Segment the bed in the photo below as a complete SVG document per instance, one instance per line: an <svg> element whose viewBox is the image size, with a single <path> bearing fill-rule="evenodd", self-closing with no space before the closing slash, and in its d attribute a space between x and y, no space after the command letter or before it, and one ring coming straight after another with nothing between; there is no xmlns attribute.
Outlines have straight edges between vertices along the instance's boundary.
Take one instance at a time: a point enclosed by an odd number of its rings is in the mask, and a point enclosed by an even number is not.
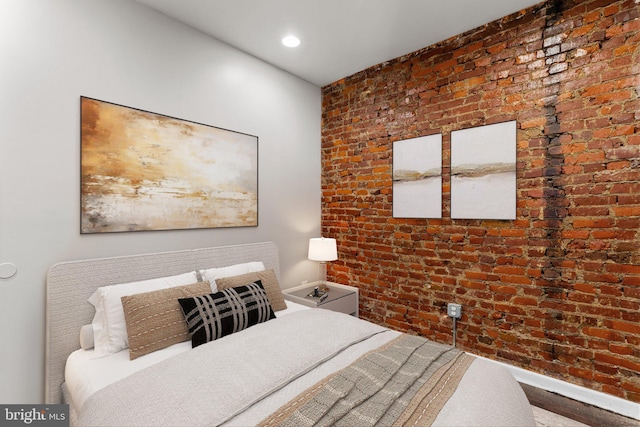
<svg viewBox="0 0 640 427"><path fill-rule="evenodd" d="M341 313L305 307L280 298L278 248L272 241L248 244L58 263L51 267L47 276L45 402L69 404L71 425L218 425L241 426L359 425L534 426L532 410L519 384L505 369L448 346L398 332ZM148 315L150 297L173 295L170 304L175 304L177 292L182 322L171 321L171 326L188 330L188 339L179 339L180 333L161 333L147 319L161 317ZM107 297L120 301L119 310L125 312L125 338L112 320L110 327L100 326L113 306L107 306ZM216 309L217 299L250 312L223 318L210 314L200 315L202 302L208 309Z"/></svg>

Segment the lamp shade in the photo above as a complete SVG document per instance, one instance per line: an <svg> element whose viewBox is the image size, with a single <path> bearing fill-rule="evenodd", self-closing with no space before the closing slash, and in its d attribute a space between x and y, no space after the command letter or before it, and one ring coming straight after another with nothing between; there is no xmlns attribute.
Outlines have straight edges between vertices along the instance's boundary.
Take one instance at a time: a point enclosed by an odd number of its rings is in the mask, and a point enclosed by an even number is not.
<svg viewBox="0 0 640 427"><path fill-rule="evenodd" d="M308 259L314 261L326 262L327 261L333 261L338 259L337 254L337 249L336 240L332 238L324 238L312 238L309 240Z"/></svg>

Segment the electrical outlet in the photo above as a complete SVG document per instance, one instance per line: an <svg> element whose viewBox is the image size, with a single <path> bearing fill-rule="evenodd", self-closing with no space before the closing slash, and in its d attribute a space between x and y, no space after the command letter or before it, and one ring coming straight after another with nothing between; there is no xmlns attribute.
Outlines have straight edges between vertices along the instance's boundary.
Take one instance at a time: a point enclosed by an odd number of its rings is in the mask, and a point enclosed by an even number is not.
<svg viewBox="0 0 640 427"><path fill-rule="evenodd" d="M461 318L461 313L462 309L460 304L450 303L448 303L447 308L447 315L450 317L457 318Z"/></svg>

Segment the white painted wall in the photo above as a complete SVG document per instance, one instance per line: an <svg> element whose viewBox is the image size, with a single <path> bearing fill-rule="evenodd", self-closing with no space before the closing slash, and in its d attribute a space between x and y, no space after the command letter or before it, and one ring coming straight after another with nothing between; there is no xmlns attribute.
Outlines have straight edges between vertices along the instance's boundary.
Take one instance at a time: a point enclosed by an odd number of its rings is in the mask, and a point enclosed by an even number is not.
<svg viewBox="0 0 640 427"><path fill-rule="evenodd" d="M320 89L130 0L2 0L0 16L0 263L14 263L18 270L13 278L0 280L0 403L38 403L43 402L45 278L49 266L60 261L271 240L279 244L283 288L297 285L303 280L316 278L317 266L306 259L308 237L320 236ZM259 227L245 228L80 235L80 137L79 108L81 95L259 136Z"/></svg>

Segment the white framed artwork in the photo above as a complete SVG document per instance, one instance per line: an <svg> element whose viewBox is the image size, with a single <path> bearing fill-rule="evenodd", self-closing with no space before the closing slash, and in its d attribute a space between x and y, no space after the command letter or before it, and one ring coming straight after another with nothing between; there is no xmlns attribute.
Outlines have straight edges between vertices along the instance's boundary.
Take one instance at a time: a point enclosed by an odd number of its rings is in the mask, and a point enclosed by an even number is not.
<svg viewBox="0 0 640 427"><path fill-rule="evenodd" d="M451 132L451 219L484 219L515 220L516 213L516 121L511 121L455 131Z"/></svg>
<svg viewBox="0 0 640 427"><path fill-rule="evenodd" d="M400 218L442 218L442 134L431 135L393 142L393 217Z"/></svg>

